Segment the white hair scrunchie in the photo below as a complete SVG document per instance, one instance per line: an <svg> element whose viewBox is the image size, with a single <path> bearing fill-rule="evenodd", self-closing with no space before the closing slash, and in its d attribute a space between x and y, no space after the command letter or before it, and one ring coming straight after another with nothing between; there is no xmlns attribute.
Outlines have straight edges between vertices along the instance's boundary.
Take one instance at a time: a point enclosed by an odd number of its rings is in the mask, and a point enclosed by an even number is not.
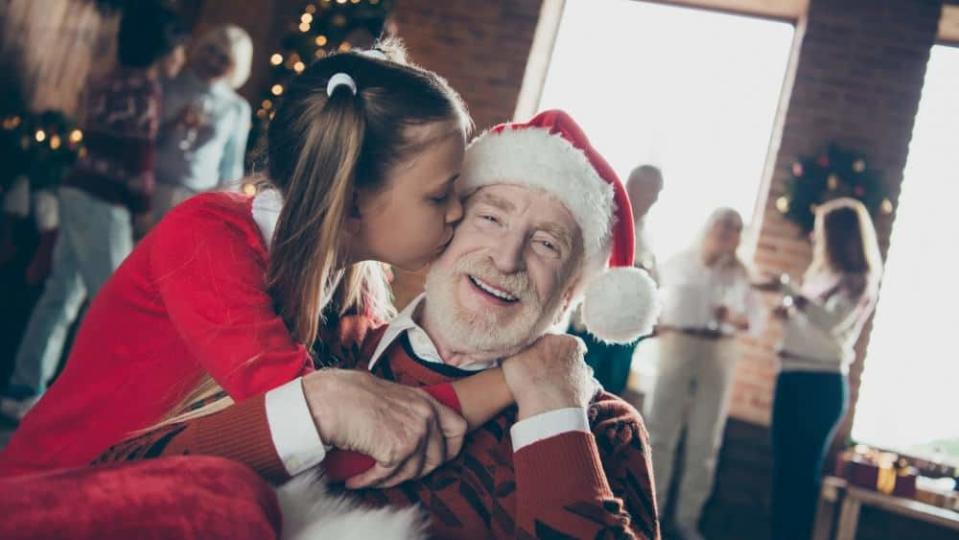
<svg viewBox="0 0 959 540"><path fill-rule="evenodd" d="M350 89L351 93L355 96L357 92L357 86L355 81L348 73L338 72L331 76L328 82L326 90L328 97L332 97L335 90L340 86L346 86Z"/></svg>
<svg viewBox="0 0 959 540"><path fill-rule="evenodd" d="M380 60L389 61L389 57L383 51L379 49L374 48L360 51L359 54L371 58Z"/></svg>

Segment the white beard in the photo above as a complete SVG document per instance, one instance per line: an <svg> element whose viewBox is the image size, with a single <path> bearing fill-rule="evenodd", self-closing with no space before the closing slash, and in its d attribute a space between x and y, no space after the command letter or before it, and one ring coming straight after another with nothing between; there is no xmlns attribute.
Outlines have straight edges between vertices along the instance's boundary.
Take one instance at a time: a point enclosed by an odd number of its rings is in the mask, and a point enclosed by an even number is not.
<svg viewBox="0 0 959 540"><path fill-rule="evenodd" d="M282 514L282 540L311 540L328 539L351 540L424 540L428 538L427 531L428 522L425 513L418 507L396 509L387 507L376 509L366 507L347 495L332 495L327 491L325 482L316 469L296 476L276 489L279 504Z"/></svg>
<svg viewBox="0 0 959 540"><path fill-rule="evenodd" d="M440 268L438 264L432 266L426 277L427 298L424 309L424 316L433 331L441 334L443 341L456 345L458 349L475 353L508 356L526 347L548 329L562 298L551 299L544 305L529 282L528 276L524 273L505 275L499 272L488 259L481 257L469 257L458 261L452 269ZM465 309L457 299L457 286L469 274L484 280L507 286L521 301L521 312L506 323L499 320L494 311L476 311Z"/></svg>

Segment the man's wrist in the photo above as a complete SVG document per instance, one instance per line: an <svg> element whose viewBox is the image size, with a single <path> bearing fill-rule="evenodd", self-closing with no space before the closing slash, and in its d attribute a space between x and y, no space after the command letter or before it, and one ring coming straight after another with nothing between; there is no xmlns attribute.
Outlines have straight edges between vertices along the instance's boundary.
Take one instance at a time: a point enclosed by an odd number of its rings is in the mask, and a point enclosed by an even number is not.
<svg viewBox="0 0 959 540"><path fill-rule="evenodd" d="M545 413L561 409L581 407L584 406L576 400L573 396L551 395L535 395L525 399L517 398L518 412L518 420L524 420Z"/></svg>
<svg viewBox="0 0 959 540"><path fill-rule="evenodd" d="M333 375L334 369L328 369L315 372L302 378L302 389L311 415L318 434L325 444L335 446L335 415L328 414L329 409L328 405L332 395L332 387L329 383Z"/></svg>

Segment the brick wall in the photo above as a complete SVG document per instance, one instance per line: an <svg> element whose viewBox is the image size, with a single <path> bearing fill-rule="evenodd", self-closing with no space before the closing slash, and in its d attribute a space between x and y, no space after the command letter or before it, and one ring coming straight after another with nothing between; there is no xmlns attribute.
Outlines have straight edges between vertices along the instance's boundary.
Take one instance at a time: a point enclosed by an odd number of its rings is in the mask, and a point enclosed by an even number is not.
<svg viewBox="0 0 959 540"><path fill-rule="evenodd" d="M451 0L440 2L433 0L399 0L394 15L400 37L406 41L413 59L420 64L443 75L462 95L470 109L479 130L511 118L519 93L540 9L541 0L488 0L480 2L465 0Z"/></svg>

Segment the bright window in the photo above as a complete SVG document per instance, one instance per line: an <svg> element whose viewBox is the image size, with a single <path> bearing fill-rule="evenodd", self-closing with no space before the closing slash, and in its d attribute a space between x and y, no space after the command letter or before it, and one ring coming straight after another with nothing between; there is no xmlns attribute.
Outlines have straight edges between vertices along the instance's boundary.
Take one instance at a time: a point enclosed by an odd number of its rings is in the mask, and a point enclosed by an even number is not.
<svg viewBox="0 0 959 540"><path fill-rule="evenodd" d="M688 245L698 234L709 213L718 206L730 206L740 211L748 225L752 218L793 38L794 26L782 22L630 0L567 0L539 108L562 108L574 116L624 181L633 167L647 162L662 168L666 187L646 222L650 237L660 262Z"/></svg>
<svg viewBox="0 0 959 540"><path fill-rule="evenodd" d="M956 241L959 236L959 222L955 217L959 194L959 153L956 148L959 115L959 47L934 46L931 53L911 144L879 302L865 365L852 435L856 441L928 458L940 457L959 466L959 399L959 357L955 342L959 288L955 275L959 262Z"/></svg>

